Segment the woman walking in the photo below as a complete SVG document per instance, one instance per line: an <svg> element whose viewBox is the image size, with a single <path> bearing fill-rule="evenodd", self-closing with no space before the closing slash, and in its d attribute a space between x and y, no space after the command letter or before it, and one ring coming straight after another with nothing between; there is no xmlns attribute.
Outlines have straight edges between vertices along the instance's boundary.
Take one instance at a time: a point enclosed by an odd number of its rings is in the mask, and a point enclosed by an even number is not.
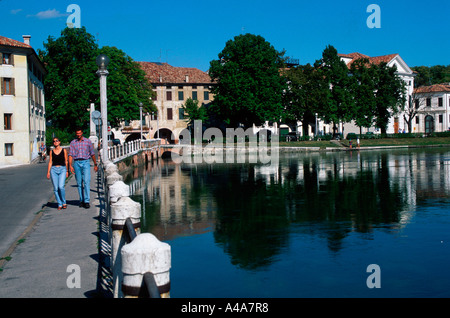
<svg viewBox="0 0 450 318"><path fill-rule="evenodd" d="M66 209L67 207L65 196L65 181L68 176L69 171L68 168L68 160L67 151L60 146L60 142L58 138L53 139L54 148L51 152L49 158L47 177L49 179L51 178L54 190L55 195L58 205L58 210Z"/></svg>

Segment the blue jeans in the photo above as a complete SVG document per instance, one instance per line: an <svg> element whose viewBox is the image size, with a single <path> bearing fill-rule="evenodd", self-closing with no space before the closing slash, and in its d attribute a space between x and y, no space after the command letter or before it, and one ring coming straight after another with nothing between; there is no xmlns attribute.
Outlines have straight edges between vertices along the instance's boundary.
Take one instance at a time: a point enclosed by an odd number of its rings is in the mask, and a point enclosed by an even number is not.
<svg viewBox="0 0 450 318"><path fill-rule="evenodd" d="M57 201L59 207L66 204L65 193L65 187L66 173L67 171L65 166L52 166L50 171L51 179L53 186L55 197Z"/></svg>
<svg viewBox="0 0 450 318"><path fill-rule="evenodd" d="M91 178L90 171L90 159L86 160L73 160L73 167L75 172L75 176L78 188L79 198L80 196L80 202L90 203L90 182Z"/></svg>

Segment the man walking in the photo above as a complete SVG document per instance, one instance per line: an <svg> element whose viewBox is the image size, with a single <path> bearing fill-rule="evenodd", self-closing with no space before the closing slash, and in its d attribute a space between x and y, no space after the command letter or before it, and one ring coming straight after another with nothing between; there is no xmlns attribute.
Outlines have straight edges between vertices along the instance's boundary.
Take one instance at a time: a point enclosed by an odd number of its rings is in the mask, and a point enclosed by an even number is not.
<svg viewBox="0 0 450 318"><path fill-rule="evenodd" d="M71 173L75 174L80 199L80 203L79 207L90 208L90 182L91 178L90 169L90 158L92 158L94 165L94 172L98 171L93 145L90 139L83 137L83 133L82 129L76 129L76 138L70 143L69 158L69 164Z"/></svg>

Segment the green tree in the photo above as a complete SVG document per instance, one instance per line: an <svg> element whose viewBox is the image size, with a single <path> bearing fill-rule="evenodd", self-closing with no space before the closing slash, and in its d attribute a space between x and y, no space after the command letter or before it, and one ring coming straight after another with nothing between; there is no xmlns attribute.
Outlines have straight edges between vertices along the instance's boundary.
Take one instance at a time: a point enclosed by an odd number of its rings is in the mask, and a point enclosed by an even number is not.
<svg viewBox="0 0 450 318"><path fill-rule="evenodd" d="M299 121L302 121L303 133L306 136L308 132L308 125L315 123L315 114L318 108L318 104L323 100L327 93L328 88L320 78L319 74L315 68L309 64L291 68L285 73L288 83L288 88L285 95L286 100L285 103L286 107L283 120L286 122Z"/></svg>
<svg viewBox="0 0 450 318"><path fill-rule="evenodd" d="M281 118L283 111L282 95L286 87L286 81L280 74L280 70L284 65L281 53L277 52L274 47L261 36L250 34L236 36L233 40L227 41L225 47L218 55L218 59L210 62L209 74L213 80L217 81L218 85L213 87L212 91L215 97L211 107L217 117L222 119L229 127L236 127L242 123L246 128L254 124L259 125L266 121L277 121Z"/></svg>
<svg viewBox="0 0 450 318"><path fill-rule="evenodd" d="M376 90L376 67L372 67L369 63L368 59L359 59L352 63L350 68L351 76L352 93L354 100L354 116L355 124L360 127L360 133L362 133L362 127L371 127L374 122L374 118L376 102L376 98L375 94Z"/></svg>
<svg viewBox="0 0 450 318"><path fill-rule="evenodd" d="M86 32L85 26L81 28L65 28L58 39L50 36L44 46L44 51L39 50L40 57L46 66L48 73L44 80L45 90L47 119L52 121L52 125L55 129L72 130L78 126L85 127L89 121L89 113L87 110L91 102L95 102L99 93L98 85L99 81L95 73L97 69L95 61L98 47L93 36Z"/></svg>
<svg viewBox="0 0 450 318"><path fill-rule="evenodd" d="M83 28L66 28L61 32L61 36L56 39L50 36L44 46L44 50L39 50L40 57L45 64L48 72L44 82L45 86L47 119L51 120L52 126L55 130L72 131L77 127L87 127L89 122L89 103L94 103L99 106L99 79L96 73L98 69L96 59L99 54L104 53L108 55L111 61L108 67L109 75L107 79L108 91L108 120L113 125L117 125L121 119L139 119L139 101L144 104L145 110L150 111L154 109L150 100L152 92L150 85L139 65L123 52L115 48L106 47L99 49L94 37Z"/></svg>
<svg viewBox="0 0 450 318"><path fill-rule="evenodd" d="M151 85L145 77L145 73L136 62L133 61L131 57L121 50L115 47L102 47L96 54L105 54L110 58L110 62L107 68L109 73L107 80L108 106L108 121L114 126L118 126L121 121L126 120L134 120L140 117L139 103L142 103L143 108L143 112L156 112L157 110L151 99L153 92Z"/></svg>
<svg viewBox="0 0 450 318"><path fill-rule="evenodd" d="M412 70L417 72L417 75L415 79L415 87L426 86L443 83L450 83L450 65L445 66L443 65L436 65L431 67L423 66L411 67Z"/></svg>
<svg viewBox="0 0 450 318"><path fill-rule="evenodd" d="M333 132L335 133L337 129L336 125L340 122L350 122L354 117L355 110L354 107L354 100L351 91L351 82L347 65L340 58L337 53L337 51L333 46L328 45L323 52L321 60L316 61L315 66L321 78L328 87L327 92L319 106L318 114L327 122L333 123Z"/></svg>
<svg viewBox="0 0 450 318"><path fill-rule="evenodd" d="M188 120L188 126L191 126L195 120L202 120L200 121L205 122L207 121L209 117L207 111L207 110L204 105L199 106L199 101L197 100L193 100L192 98L188 98L185 103L182 107L182 108L186 114L185 115L185 116Z"/></svg>
<svg viewBox="0 0 450 318"><path fill-rule="evenodd" d="M376 82L375 103L375 111L374 113L376 126L381 129L381 133L385 134L386 132L389 119L399 113L404 107L406 100L406 90L404 81L398 76L396 66L390 67L384 62L378 65L372 65L372 67L376 68Z"/></svg>

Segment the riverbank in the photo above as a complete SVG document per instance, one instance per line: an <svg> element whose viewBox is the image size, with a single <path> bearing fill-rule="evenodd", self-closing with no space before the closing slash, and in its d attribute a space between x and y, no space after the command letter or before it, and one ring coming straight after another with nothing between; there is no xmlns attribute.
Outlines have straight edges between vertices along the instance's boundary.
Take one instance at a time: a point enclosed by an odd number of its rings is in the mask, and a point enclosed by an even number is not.
<svg viewBox="0 0 450 318"><path fill-rule="evenodd" d="M428 137L424 138L393 138L371 139L360 139L360 149L375 149L381 147L385 148L388 147L430 147L428 146L437 147L450 147L450 137ZM278 146L282 149L309 148L312 150L337 150L350 149L350 140L342 140L340 141L307 141L285 142L280 142ZM352 149L357 149L356 140L351 140L352 145Z"/></svg>

